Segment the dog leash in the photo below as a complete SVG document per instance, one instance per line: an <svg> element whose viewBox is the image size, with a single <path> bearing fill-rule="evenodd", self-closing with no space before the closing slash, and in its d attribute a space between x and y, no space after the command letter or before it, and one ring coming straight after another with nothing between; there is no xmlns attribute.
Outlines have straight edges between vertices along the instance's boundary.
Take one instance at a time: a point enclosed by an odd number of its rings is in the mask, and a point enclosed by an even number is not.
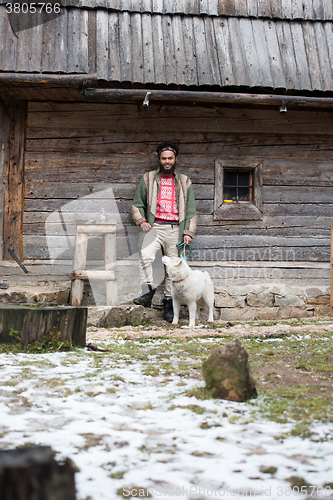
<svg viewBox="0 0 333 500"><path fill-rule="evenodd" d="M180 257L181 257L187 260L188 259L190 254L197 255L199 252L199 248L197 244L192 241L192 242L188 244L184 241L177 244L176 245L177 248L180 252ZM189 250L186 256L186 247L187 245ZM182 254L183 251L183 256Z"/></svg>

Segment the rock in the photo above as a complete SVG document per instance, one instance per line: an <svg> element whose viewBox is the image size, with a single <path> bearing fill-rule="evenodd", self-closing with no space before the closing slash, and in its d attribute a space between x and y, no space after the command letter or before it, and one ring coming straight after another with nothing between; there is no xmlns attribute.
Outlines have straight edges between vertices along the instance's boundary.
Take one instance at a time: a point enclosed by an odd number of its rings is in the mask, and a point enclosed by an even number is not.
<svg viewBox="0 0 333 500"><path fill-rule="evenodd" d="M273 294L267 293L263 293L259 294L255 293L251 293L247 295L247 305L253 307L269 307L273 306L273 301L274 297Z"/></svg>
<svg viewBox="0 0 333 500"><path fill-rule="evenodd" d="M243 402L256 397L257 393L254 380L250 373L248 363L248 354L240 341L237 338L234 342L226 344L222 347L212 350L209 356L203 363L203 373L206 384L206 387L214 398L218 398L225 399L230 401Z"/></svg>
<svg viewBox="0 0 333 500"><path fill-rule="evenodd" d="M256 313L254 309L249 307L244 307L246 308L222 308L221 310L221 314L220 319L223 321L251 321L255 320L255 315Z"/></svg>
<svg viewBox="0 0 333 500"><path fill-rule="evenodd" d="M282 296L276 295L275 298L275 306L294 306L299 307L304 306L304 302L299 296L295 295Z"/></svg>
<svg viewBox="0 0 333 500"><path fill-rule="evenodd" d="M215 307L227 308L234 307L245 307L245 298L243 297L232 296L228 295L229 294L223 295L220 294L215 296Z"/></svg>
<svg viewBox="0 0 333 500"><path fill-rule="evenodd" d="M141 324L143 322L149 322L149 317L143 306L132 304L134 305L130 305L114 306L110 307L108 311L103 313L97 325L104 328L111 327L119 327L129 325Z"/></svg>

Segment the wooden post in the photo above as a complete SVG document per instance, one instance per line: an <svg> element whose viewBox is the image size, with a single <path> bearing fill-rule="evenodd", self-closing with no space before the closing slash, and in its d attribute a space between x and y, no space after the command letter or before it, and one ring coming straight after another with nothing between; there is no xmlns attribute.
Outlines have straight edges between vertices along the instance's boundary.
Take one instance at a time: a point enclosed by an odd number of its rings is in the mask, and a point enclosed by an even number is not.
<svg viewBox="0 0 333 500"><path fill-rule="evenodd" d="M76 229L74 252L74 270L84 270L86 265L87 250L88 238L88 233L83 233L78 231L78 225ZM74 306L80 306L83 294L84 282L80 279L74 279L72 283L71 294L71 304Z"/></svg>
<svg viewBox="0 0 333 500"><path fill-rule="evenodd" d="M25 139L26 117L26 105L25 101L14 101L8 108L11 115L9 135L8 154L8 158L6 164L5 183L4 206L3 240L4 246L3 258L6 260L14 260L7 250L10 247L18 257L22 260L22 234L23 214L24 192L24 155Z"/></svg>
<svg viewBox="0 0 333 500"><path fill-rule="evenodd" d="M333 317L333 221L331 227L330 246L330 316Z"/></svg>
<svg viewBox="0 0 333 500"><path fill-rule="evenodd" d="M103 235L104 245L104 254L105 270L109 271L113 270L115 273L116 261L116 233L109 233ZM106 280L106 300L108 306L115 305L117 304L117 283L116 279L112 280Z"/></svg>

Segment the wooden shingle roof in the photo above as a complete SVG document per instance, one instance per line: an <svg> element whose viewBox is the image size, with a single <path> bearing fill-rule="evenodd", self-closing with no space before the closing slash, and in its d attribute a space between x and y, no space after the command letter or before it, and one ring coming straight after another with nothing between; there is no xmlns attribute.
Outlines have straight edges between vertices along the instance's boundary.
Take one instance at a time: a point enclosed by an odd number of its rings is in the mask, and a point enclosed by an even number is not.
<svg viewBox="0 0 333 500"><path fill-rule="evenodd" d="M333 91L333 24L332 20L333 0L123 0L82 0L75 6L68 6L63 10L64 14L52 21L13 34L4 5L0 5L0 35L1 39L0 68L1 72L82 74L96 73L98 79L111 82L168 85L231 87L277 89L308 91Z"/></svg>

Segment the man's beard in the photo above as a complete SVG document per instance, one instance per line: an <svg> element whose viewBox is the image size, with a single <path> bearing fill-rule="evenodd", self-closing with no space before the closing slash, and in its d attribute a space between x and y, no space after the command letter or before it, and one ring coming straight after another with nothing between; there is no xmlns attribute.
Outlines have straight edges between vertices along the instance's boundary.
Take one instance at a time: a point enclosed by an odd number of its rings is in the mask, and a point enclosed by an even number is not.
<svg viewBox="0 0 333 500"><path fill-rule="evenodd" d="M175 168L175 164L169 169L165 169L165 168L162 164L160 167L160 171L162 175L167 175L165 176L172 175L174 172Z"/></svg>

